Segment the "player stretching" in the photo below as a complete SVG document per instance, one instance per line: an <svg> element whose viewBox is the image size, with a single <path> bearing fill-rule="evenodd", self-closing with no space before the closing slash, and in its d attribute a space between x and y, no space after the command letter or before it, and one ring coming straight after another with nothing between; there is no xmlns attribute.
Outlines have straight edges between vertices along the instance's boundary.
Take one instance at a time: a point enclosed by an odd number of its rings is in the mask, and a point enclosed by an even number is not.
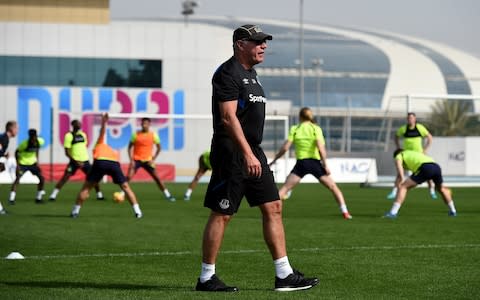
<svg viewBox="0 0 480 300"><path fill-rule="evenodd" d="M443 179L440 166L434 162L432 158L422 153L410 150L397 149L394 153L395 164L397 172L397 180L396 184L399 186L397 195L391 209L384 217L389 218L396 218L399 210L406 197L407 191L428 180L432 180L435 184L435 188L439 191L445 203L449 208L449 216L456 216L456 210L451 196L451 192L443 183ZM404 180L404 168L414 173L408 178Z"/></svg>
<svg viewBox="0 0 480 300"><path fill-rule="evenodd" d="M206 151L200 155L198 162L198 168L196 173L195 176L192 181L189 185L187 191L185 192L184 199L185 201L189 201L193 190L196 186L201 177L207 172L207 171L212 169L210 162L210 151Z"/></svg>
<svg viewBox="0 0 480 300"><path fill-rule="evenodd" d="M76 173L78 169L81 169L86 176L89 173L92 165L90 164L87 146L88 143L86 134L81 129L81 122L77 120L71 121L72 131L65 134L64 141L65 154L69 159L70 161L65 170L63 176L56 185L49 198L50 201L55 201L58 194L61 189L68 180L72 176ZM104 198L97 183L95 187L97 198L99 200L103 200Z"/></svg>
<svg viewBox="0 0 480 300"><path fill-rule="evenodd" d="M331 191L340 208L341 213L345 219L353 219L349 213L342 192L330 176L330 171L327 165L325 143L322 129L314 123L313 114L309 108L305 107L301 109L299 114L300 124L291 127L288 138L273 160L269 165L273 165L277 159L283 156L288 150L293 143L295 146L295 151L297 160L296 164L287 178L286 181L279 191L279 195L281 199L285 199L287 193L295 187L305 175L310 174L314 176L326 187Z"/></svg>
<svg viewBox="0 0 480 300"><path fill-rule="evenodd" d="M75 204L72 210L71 215L72 218L77 218L79 215L81 207L89 195L89 191L106 175L108 175L112 178L113 182L119 185L126 194L127 198L131 204L136 218L140 218L143 216L134 193L131 189L121 169L119 162L119 153L111 148L105 141L106 124L108 120L108 114L103 114L100 132L99 136L93 151L94 161L91 170L87 176L86 180L79 193Z"/></svg>
<svg viewBox="0 0 480 300"><path fill-rule="evenodd" d="M426 153L433 140L432 136L425 126L417 122L415 113L409 112L407 115L407 124L400 127L397 131L395 138L395 142L397 149L402 148L406 150L410 150L422 153ZM427 183L429 187L429 192L432 199L437 199L433 183L430 179ZM398 185L395 185L391 192L386 198L391 200L396 198L397 191L398 189ZM401 137L403 140L403 147L401 147L400 142ZM423 143L423 139L426 139L425 146ZM398 182L398 177L395 181Z"/></svg>
<svg viewBox="0 0 480 300"><path fill-rule="evenodd" d="M6 124L5 129L5 133L1 134L0 137L0 173L4 171L5 171L6 167L5 166L6 158L8 158L8 154L7 151L9 143L9 139L14 137L17 135L18 129L17 122L15 121L8 121ZM0 203L0 215L5 215L6 211L3 206L1 202Z"/></svg>
<svg viewBox="0 0 480 300"><path fill-rule="evenodd" d="M37 136L37 131L34 129L29 129L28 134L29 138L21 143L16 150L15 155L17 163L16 174L16 178L11 188L9 204L13 205L15 204L16 192L17 187L22 176L29 170L34 175L38 177L39 181L37 188L37 194L35 200L37 204L43 204L43 195L45 194L44 187L44 179L41 170L38 166L38 152L40 148L44 143L44 139Z"/></svg>
<svg viewBox="0 0 480 300"><path fill-rule="evenodd" d="M160 179L155 169L155 161L161 150L160 139L156 132L150 131L150 126L151 122L150 118L142 118L141 123L141 130L133 134L132 135L128 148L129 158L130 156L130 162L128 170L127 180L130 181L140 167L146 170L148 174L152 177L168 201L175 202L176 200L171 194ZM152 152L154 143L156 146L156 150L152 158Z"/></svg>

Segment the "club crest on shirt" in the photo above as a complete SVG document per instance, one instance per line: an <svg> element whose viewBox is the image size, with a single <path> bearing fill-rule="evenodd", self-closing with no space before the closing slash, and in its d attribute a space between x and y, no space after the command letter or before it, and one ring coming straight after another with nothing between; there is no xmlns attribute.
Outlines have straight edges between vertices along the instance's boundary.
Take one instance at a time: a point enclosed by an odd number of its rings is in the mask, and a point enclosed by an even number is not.
<svg viewBox="0 0 480 300"><path fill-rule="evenodd" d="M244 85L248 85L249 83L249 79L247 78L243 78L242 80L244 84Z"/></svg>

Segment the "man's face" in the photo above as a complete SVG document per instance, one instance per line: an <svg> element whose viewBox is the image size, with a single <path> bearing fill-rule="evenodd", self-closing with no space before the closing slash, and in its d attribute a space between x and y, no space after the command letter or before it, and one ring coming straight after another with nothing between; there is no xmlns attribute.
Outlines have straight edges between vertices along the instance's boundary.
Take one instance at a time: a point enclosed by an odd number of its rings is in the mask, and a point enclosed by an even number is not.
<svg viewBox="0 0 480 300"><path fill-rule="evenodd" d="M412 114L409 114L407 117L407 122L409 126L412 126L416 124L416 116Z"/></svg>
<svg viewBox="0 0 480 300"><path fill-rule="evenodd" d="M141 126L143 131L148 131L150 126L150 121L146 120L144 120L143 122L142 120Z"/></svg>
<svg viewBox="0 0 480 300"><path fill-rule="evenodd" d="M15 123L10 129L10 131L11 137L15 137L17 135L18 131L18 125Z"/></svg>
<svg viewBox="0 0 480 300"><path fill-rule="evenodd" d="M81 129L81 122L79 121L77 121L73 123L72 126L73 130L76 131L80 129Z"/></svg>
<svg viewBox="0 0 480 300"><path fill-rule="evenodd" d="M249 40L241 40L240 43L241 43L241 47L240 47L242 54L252 66L263 62L264 60L265 50L267 46L266 40L261 41Z"/></svg>

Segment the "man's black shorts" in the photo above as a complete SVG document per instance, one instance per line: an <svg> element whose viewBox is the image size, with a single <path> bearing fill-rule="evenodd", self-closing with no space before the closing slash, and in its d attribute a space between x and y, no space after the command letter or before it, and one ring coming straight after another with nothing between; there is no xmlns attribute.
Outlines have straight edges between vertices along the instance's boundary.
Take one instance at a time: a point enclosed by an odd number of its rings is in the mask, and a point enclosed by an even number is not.
<svg viewBox="0 0 480 300"><path fill-rule="evenodd" d="M262 171L261 177L257 178L249 176L248 177L243 155L238 148L230 139L220 139L212 143L212 148L210 157L212 168L212 176L210 180L204 202L204 206L222 214L231 215L237 212L243 197L245 196L250 206L256 206L279 199L278 190L274 181L273 172L268 168L267 160L263 151L260 146L251 146L253 153L261 163Z"/></svg>
<svg viewBox="0 0 480 300"><path fill-rule="evenodd" d="M39 179L43 178L43 176L41 172L41 170L37 164L32 164L34 165L19 165L19 175L20 177L24 175L25 173L25 172L29 171L34 175L38 177Z"/></svg>
<svg viewBox="0 0 480 300"><path fill-rule="evenodd" d="M105 160L94 160L93 165L90 172L87 176L86 180L89 182L98 183L102 179L104 175L109 175L112 179L114 183L118 184L122 184L127 181L122 171L119 163L115 161Z"/></svg>
<svg viewBox="0 0 480 300"><path fill-rule="evenodd" d="M442 172L440 167L438 164L434 163L425 163L420 166L420 167L418 171L410 177L412 180L418 184L420 184L428 180L433 180L433 183L434 181L436 187L440 187L443 182Z"/></svg>
<svg viewBox="0 0 480 300"><path fill-rule="evenodd" d="M142 168L149 172L150 173L155 171L155 165L150 163L150 161L145 161L135 160L134 168L135 172L140 168Z"/></svg>
<svg viewBox="0 0 480 300"><path fill-rule="evenodd" d="M292 173L302 178L306 175L309 174L313 175L314 177L318 179L323 176L326 175L326 171L322 164L320 160L316 159L304 159L300 160L297 160L297 161L294 167L291 172Z"/></svg>
<svg viewBox="0 0 480 300"><path fill-rule="evenodd" d="M77 171L79 169L81 169L85 175L88 175L92 167L89 161L82 162L82 166L80 167L75 161L71 160L67 166L66 172L73 176Z"/></svg>

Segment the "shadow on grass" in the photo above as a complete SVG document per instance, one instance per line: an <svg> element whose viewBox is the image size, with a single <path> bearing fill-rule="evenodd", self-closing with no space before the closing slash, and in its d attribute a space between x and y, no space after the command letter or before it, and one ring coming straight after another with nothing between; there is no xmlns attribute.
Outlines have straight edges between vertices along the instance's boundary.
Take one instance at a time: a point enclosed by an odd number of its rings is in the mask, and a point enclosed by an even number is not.
<svg viewBox="0 0 480 300"><path fill-rule="evenodd" d="M165 291L169 290L186 291L193 291L194 289L193 285L191 286L173 286L151 285L138 284L120 283L103 283L81 282L70 282L48 281L24 281L16 282L4 281L0 281L0 285L13 286L20 287L43 288L60 288L99 289L124 290L140 290Z"/></svg>
<svg viewBox="0 0 480 300"><path fill-rule="evenodd" d="M165 291L172 291L195 292L195 286L194 284L186 286L176 286L172 285L168 286L121 283L102 283L80 282L70 282L48 281L22 281L18 282L8 281L0 281L0 285L15 287L44 288L48 288L91 289L120 290L130 290ZM271 289L253 288L241 288L241 291L271 291Z"/></svg>

